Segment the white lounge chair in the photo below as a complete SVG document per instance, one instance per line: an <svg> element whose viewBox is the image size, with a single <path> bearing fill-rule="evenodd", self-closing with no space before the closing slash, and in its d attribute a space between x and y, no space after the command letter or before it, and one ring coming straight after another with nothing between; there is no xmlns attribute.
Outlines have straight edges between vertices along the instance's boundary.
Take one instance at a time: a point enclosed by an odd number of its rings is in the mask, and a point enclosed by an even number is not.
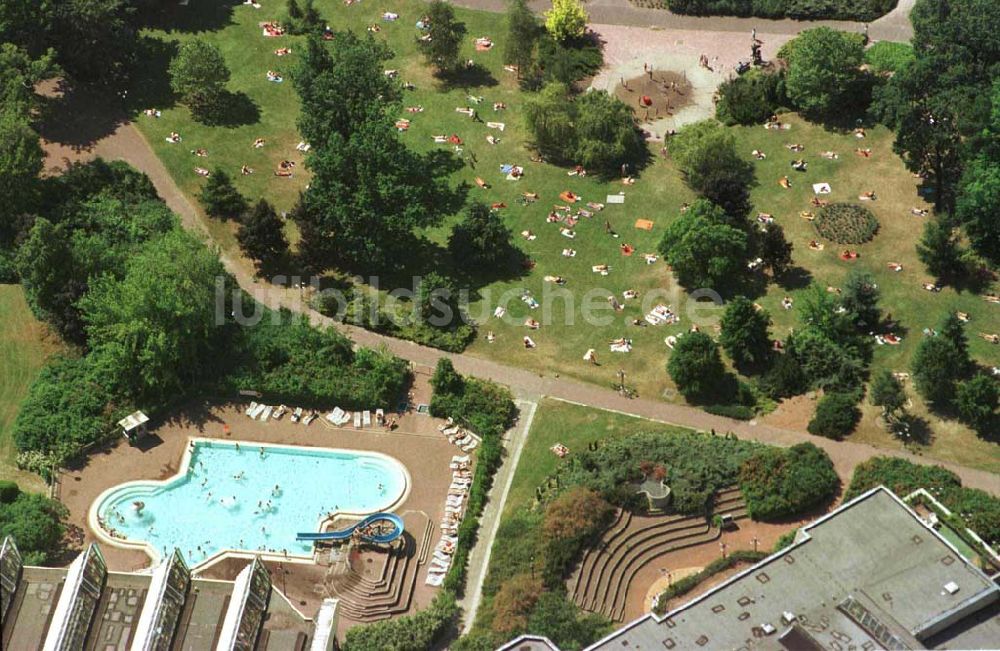
<svg viewBox="0 0 1000 651"><path fill-rule="evenodd" d="M302 418L303 414L303 410L301 407L297 407L294 411L291 417L292 422L299 422Z"/></svg>
<svg viewBox="0 0 1000 651"><path fill-rule="evenodd" d="M253 411L250 414L251 419L258 419L263 412L267 406L261 403L262 404L257 404Z"/></svg>
<svg viewBox="0 0 1000 651"><path fill-rule="evenodd" d="M257 409L258 405L258 403L254 401L252 401L249 406L245 411L245 415L253 417L250 415Z"/></svg>
<svg viewBox="0 0 1000 651"><path fill-rule="evenodd" d="M364 410L362 414L362 418L364 427L370 427L372 423L371 416L371 412L368 410Z"/></svg>
<svg viewBox="0 0 1000 651"><path fill-rule="evenodd" d="M261 415L259 420L266 422L270 417L274 410L274 406L266 406Z"/></svg>
<svg viewBox="0 0 1000 651"><path fill-rule="evenodd" d="M355 428L360 429L361 427L362 417L360 412L355 412L353 418L353 424Z"/></svg>
<svg viewBox="0 0 1000 651"><path fill-rule="evenodd" d="M446 574L447 573L431 573L429 572L425 580L425 584L430 586L437 587L441 586L443 584Z"/></svg>

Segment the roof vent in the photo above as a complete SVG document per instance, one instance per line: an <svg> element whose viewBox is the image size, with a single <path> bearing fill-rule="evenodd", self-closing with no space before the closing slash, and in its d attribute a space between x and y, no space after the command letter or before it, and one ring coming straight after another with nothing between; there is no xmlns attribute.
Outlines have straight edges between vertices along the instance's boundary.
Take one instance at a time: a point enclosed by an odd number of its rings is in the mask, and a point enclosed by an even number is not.
<svg viewBox="0 0 1000 651"><path fill-rule="evenodd" d="M761 625L761 629L765 635L770 635L776 632L776 628L769 623L765 623Z"/></svg>
<svg viewBox="0 0 1000 651"><path fill-rule="evenodd" d="M781 618L782 621L786 626L791 624L797 620L796 614L788 611L784 611Z"/></svg>
<svg viewBox="0 0 1000 651"><path fill-rule="evenodd" d="M959 590L959 585L952 580L944 585L944 590L950 595L956 594Z"/></svg>

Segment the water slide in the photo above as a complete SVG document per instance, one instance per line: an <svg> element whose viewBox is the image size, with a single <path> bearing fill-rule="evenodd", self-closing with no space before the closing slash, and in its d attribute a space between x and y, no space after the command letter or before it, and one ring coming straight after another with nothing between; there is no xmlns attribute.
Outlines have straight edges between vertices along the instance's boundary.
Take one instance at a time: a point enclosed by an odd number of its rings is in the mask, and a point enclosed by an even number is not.
<svg viewBox="0 0 1000 651"><path fill-rule="evenodd" d="M367 528L378 523L389 523L393 528L389 532L370 535L360 533L361 539L365 542L384 544L391 543L401 536L404 530L403 520L395 514L382 512L370 515L358 522L344 529L335 531L311 533L307 532L297 534L296 539L300 541L340 541L349 539L359 528L362 532Z"/></svg>

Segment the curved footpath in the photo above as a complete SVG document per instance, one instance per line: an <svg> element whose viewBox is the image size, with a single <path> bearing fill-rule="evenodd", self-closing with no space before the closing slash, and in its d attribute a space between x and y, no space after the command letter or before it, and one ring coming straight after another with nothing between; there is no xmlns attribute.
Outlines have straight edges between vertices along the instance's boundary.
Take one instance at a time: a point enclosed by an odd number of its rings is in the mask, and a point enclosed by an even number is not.
<svg viewBox="0 0 1000 651"><path fill-rule="evenodd" d="M789 19L744 18L721 16L690 16L675 14L665 9L651 9L637 7L628 0L589 0L584 5L597 32L600 24L715 32L749 32L754 29L767 34L795 34L804 29L820 26L827 26L838 30L860 32L864 30L865 23L852 21L804 21ZM874 40L909 42L914 35L908 16L916 0L900 0L894 10L869 24L869 37ZM452 0L454 4L468 8L494 12L506 12L507 0ZM538 14L552 6L550 0L529 0L529 6ZM728 38L727 34L720 34L720 38Z"/></svg>
<svg viewBox="0 0 1000 651"><path fill-rule="evenodd" d="M285 290L257 281L242 263L222 253L221 258L226 268L246 291L271 308L285 308L306 314L314 323L335 326L361 346L383 347L415 364L431 367L443 356L449 357L459 372L493 380L509 386L520 397L532 400L542 396L705 431L732 432L741 437L766 443L787 446L806 441L814 443L827 451L842 478L847 480L857 464L873 456L886 455L901 457L920 464L940 464L959 475L964 485L1000 495L1000 475L935 460L898 450L884 449L849 441L838 442L800 432L712 415L692 407L641 398L627 399L609 389L555 376L545 375L464 354L452 354L406 341L381 335L353 326L338 323L303 304L298 290ZM178 187L139 131L131 123L124 123L81 155L124 160L147 174L152 180L160 195L188 228L209 237L196 209Z"/></svg>

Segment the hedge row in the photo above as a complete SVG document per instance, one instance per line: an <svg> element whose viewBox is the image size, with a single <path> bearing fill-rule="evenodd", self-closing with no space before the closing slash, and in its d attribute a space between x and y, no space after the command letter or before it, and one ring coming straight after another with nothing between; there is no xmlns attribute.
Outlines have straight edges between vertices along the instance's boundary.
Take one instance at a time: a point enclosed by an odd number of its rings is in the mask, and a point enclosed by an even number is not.
<svg viewBox="0 0 1000 651"><path fill-rule="evenodd" d="M756 563L767 557L768 553L743 550L733 552L728 556L715 560L697 573L683 578L673 583L659 595L653 612L661 616L666 613L666 605L670 600L683 595L691 591L707 579L740 563Z"/></svg>
<svg viewBox="0 0 1000 651"><path fill-rule="evenodd" d="M731 15L745 17L753 16L767 18L792 18L806 20L819 19L846 20L868 22L886 14L896 6L898 0L666 0L667 7L674 13L696 15Z"/></svg>

